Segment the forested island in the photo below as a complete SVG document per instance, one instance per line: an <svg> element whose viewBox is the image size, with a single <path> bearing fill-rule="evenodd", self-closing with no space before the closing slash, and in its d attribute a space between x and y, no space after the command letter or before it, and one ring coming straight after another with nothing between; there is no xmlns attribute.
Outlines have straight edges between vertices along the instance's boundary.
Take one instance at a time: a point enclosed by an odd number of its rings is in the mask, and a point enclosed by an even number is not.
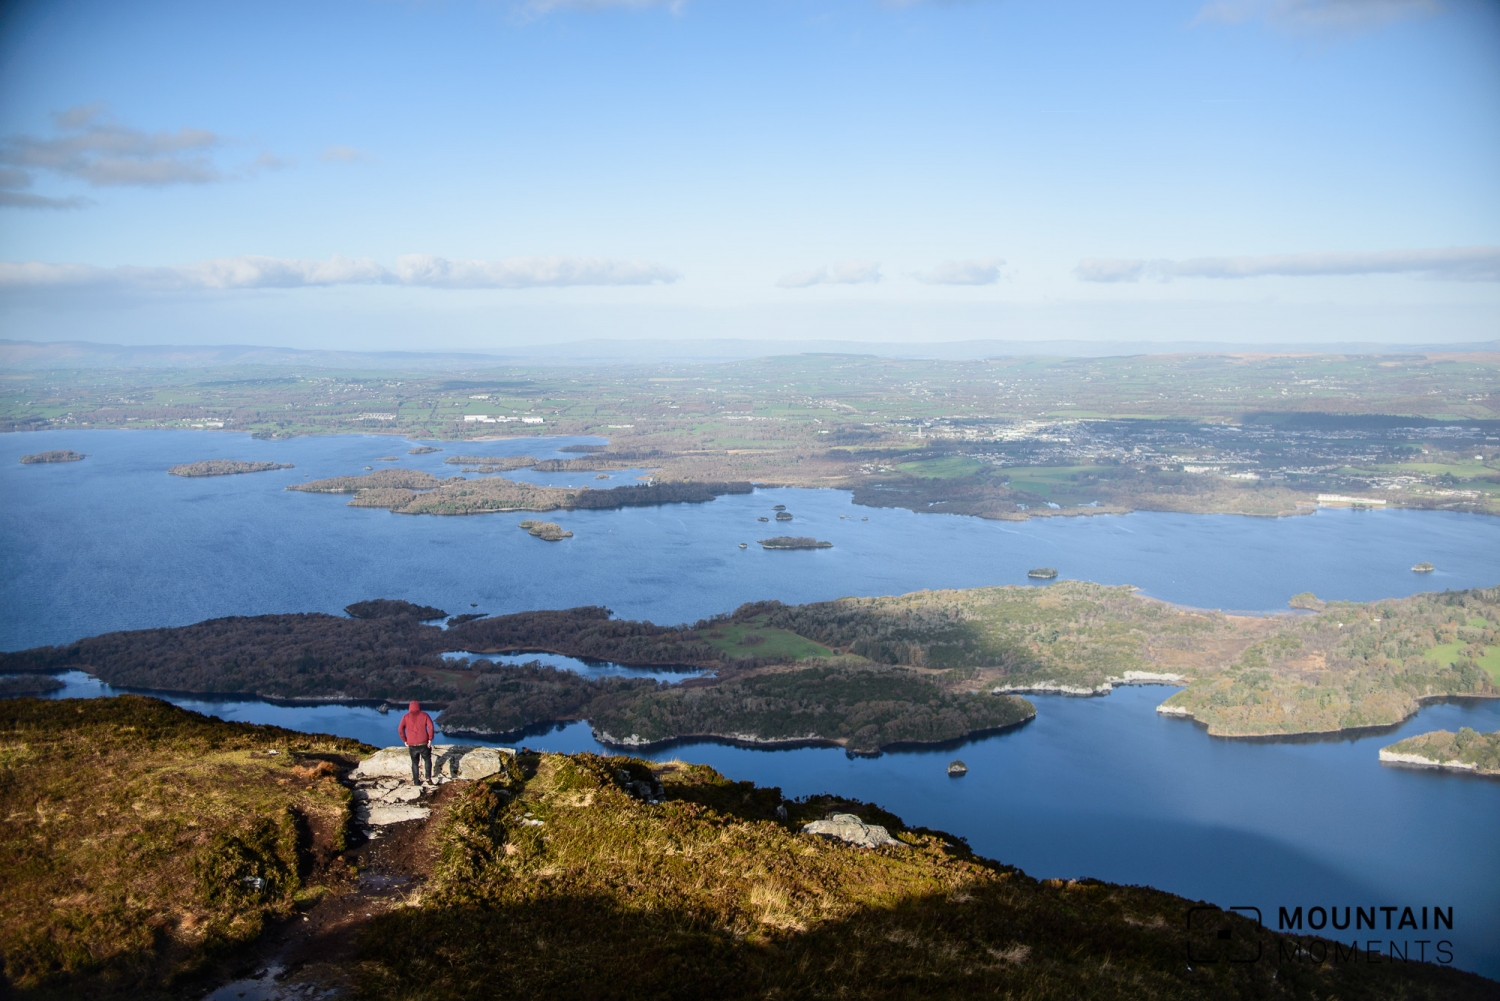
<svg viewBox="0 0 1500 1001"><path fill-rule="evenodd" d="M294 464L286 463L238 461L216 459L176 465L167 470L172 475L187 477L200 477L241 474L294 468Z"/></svg>
<svg viewBox="0 0 1500 1001"><path fill-rule="evenodd" d="M1469 727L1461 727L1457 733L1443 730L1424 733L1382 748L1379 755L1381 762L1470 772L1477 775L1500 776L1500 732L1480 733Z"/></svg>
<svg viewBox="0 0 1500 1001"><path fill-rule="evenodd" d="M88 456L71 450L53 450L39 453L24 455L18 460L23 464L39 464L60 463L80 461Z"/></svg>
<svg viewBox="0 0 1500 1001"><path fill-rule="evenodd" d="M527 520L519 523L519 527L526 531L533 537L550 542L557 542L573 536L573 532L565 530L557 523L532 520Z"/></svg>
<svg viewBox="0 0 1500 1001"><path fill-rule="evenodd" d="M961 837L908 824L880 807L827 794L788 800L779 789L728 780L707 766L585 754L504 754L498 772L420 793L426 818L386 827L379 841L358 834L350 771L376 750L347 739L219 720L148 698L129 696L68 702L0 701L7 813L0 830L9 897L0 919L6 986L22 997L201 997L276 960L274 986L290 997L353 996L375 1000L496 997L496 970L506 997L836 997L858 983L861 997L1328 998L1362 1001L1472 1001L1493 995L1493 981L1429 962L1280 962L1328 940L1287 936L1225 911L1187 932L1183 919L1196 902L1149 888L1084 879L1034 879L1017 868L973 854ZM1221 927L1265 957L1258 963L1183 963L1188 950L1212 959Z"/></svg>
<svg viewBox="0 0 1500 1001"><path fill-rule="evenodd" d="M833 543L821 541L811 537L802 537L780 536L773 538L758 540L764 549L808 549L831 548Z"/></svg>
<svg viewBox="0 0 1500 1001"><path fill-rule="evenodd" d="M602 510L676 503L704 503L722 495L752 493L753 487L749 482L675 482L632 485L604 489L545 487L496 476L470 480L458 475L441 479L421 471L393 469L289 485L286 489L304 492L354 494L348 506L385 508L395 513L459 515L514 511ZM452 457L467 460L474 457Z"/></svg>
<svg viewBox="0 0 1500 1001"><path fill-rule="evenodd" d="M58 646L0 655L0 673L85 670L114 685L135 688L298 699L428 700L447 705L439 724L453 732L507 734L556 721L589 719L603 740L639 745L705 735L744 741L826 741L864 752L906 742L948 741L1030 717L1032 706L1012 696L1034 691L1101 696L1120 683L1184 684L1157 711L1195 718L1217 736L1270 736L1391 725L1411 715L1427 698L1500 696L1500 589L1434 593L1362 604L1328 602L1312 615L1253 617L1184 609L1140 597L1130 588L1064 581L1045 587L997 587L789 605L761 601L697 623L672 626L618 619L600 607L497 615L438 628L421 622L444 617L442 610L387 599L350 606L351 619L319 613L222 618L184 627L117 632ZM714 674L678 684L623 678L590 679L533 665L444 660L444 651L505 654L540 651L636 666L692 666Z"/></svg>

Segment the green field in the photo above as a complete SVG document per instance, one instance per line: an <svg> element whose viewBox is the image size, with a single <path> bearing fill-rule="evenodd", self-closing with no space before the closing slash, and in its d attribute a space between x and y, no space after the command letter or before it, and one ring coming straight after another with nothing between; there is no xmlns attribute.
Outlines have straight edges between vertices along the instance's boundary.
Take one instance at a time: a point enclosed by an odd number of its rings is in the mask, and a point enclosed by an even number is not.
<svg viewBox="0 0 1500 1001"><path fill-rule="evenodd" d="M705 640L718 649L738 657L751 656L770 658L779 661L792 661L834 655L832 650L787 630L763 625L763 617L758 617L747 622L724 622L701 634ZM763 641L747 645L743 641L747 635L758 636Z"/></svg>
<svg viewBox="0 0 1500 1001"><path fill-rule="evenodd" d="M1460 642L1434 646L1423 653L1424 658L1446 667L1451 667L1460 657L1461 652L1468 644ZM1482 669L1489 673L1496 683L1500 683L1500 646L1486 647L1484 654L1476 661ZM1485 620L1471 619L1469 624L1482 623Z"/></svg>
<svg viewBox="0 0 1500 1001"><path fill-rule="evenodd" d="M969 476L985 468L984 464L966 457L954 456L935 459L914 461L900 464L895 467L898 471L917 477L936 479L951 479Z"/></svg>
<svg viewBox="0 0 1500 1001"><path fill-rule="evenodd" d="M1008 469L1009 485L1012 490L1034 493L1045 497L1050 496L1055 492L1065 493L1073 490L1072 478L1078 474L1094 468L1089 466L1031 466Z"/></svg>

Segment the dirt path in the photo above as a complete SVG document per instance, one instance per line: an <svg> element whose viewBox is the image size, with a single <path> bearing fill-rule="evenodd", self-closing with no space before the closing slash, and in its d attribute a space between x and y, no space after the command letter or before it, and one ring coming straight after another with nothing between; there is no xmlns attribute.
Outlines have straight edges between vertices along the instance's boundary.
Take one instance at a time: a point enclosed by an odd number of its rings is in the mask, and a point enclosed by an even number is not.
<svg viewBox="0 0 1500 1001"><path fill-rule="evenodd" d="M466 782L454 781L425 791L418 802L434 811L428 819L402 822L380 828L375 836L346 851L343 857L350 867L326 881L331 889L307 911L268 928L256 949L223 975L233 979L198 996L204 1001L300 1001L351 997L358 935L369 921L402 905L422 889L433 870L437 855L430 836L438 820Z"/></svg>

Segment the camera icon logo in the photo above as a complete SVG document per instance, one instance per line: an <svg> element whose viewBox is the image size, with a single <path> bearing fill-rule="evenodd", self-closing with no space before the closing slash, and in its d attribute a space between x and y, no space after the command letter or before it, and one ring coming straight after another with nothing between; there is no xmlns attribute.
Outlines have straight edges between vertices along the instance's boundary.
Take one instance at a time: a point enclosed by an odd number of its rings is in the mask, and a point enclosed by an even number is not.
<svg viewBox="0 0 1500 1001"><path fill-rule="evenodd" d="M1250 906L1235 906L1224 910L1217 907L1204 905L1190 908L1187 913L1187 949L1189 962L1200 965L1214 964L1222 962L1246 964L1260 961L1263 947L1258 931L1264 926L1260 908ZM1253 927L1246 924L1253 920Z"/></svg>

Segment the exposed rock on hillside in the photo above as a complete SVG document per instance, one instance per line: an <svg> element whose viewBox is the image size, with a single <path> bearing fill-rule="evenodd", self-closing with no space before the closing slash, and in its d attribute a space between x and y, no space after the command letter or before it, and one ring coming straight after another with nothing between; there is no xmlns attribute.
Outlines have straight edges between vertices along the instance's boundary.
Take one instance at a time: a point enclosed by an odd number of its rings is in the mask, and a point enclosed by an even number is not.
<svg viewBox="0 0 1500 1001"><path fill-rule="evenodd" d="M868 824L855 814L839 813L828 819L809 822L802 827L805 833L833 838L861 847L874 848L889 846L901 846L902 842L890 836L884 826Z"/></svg>

